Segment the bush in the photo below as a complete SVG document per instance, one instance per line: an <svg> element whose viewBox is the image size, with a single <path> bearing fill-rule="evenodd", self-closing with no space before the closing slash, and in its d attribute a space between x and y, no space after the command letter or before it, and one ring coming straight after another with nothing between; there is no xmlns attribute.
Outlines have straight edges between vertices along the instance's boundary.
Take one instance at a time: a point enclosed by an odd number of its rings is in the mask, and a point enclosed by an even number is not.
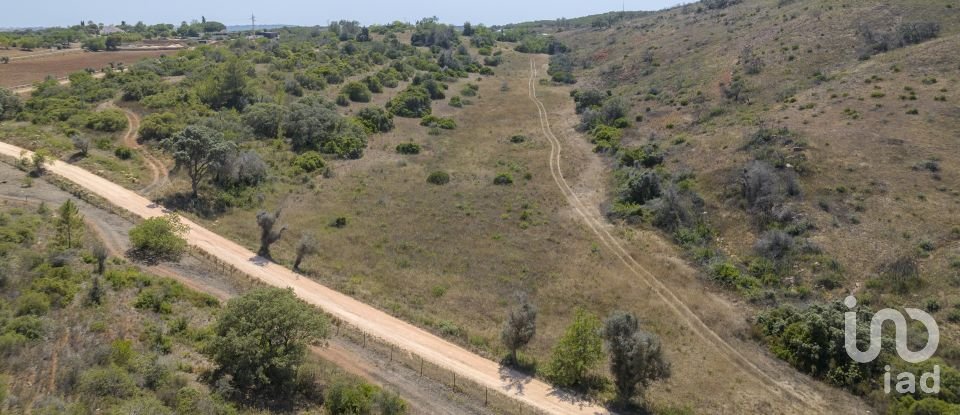
<svg viewBox="0 0 960 415"><path fill-rule="evenodd" d="M371 413L374 395L376 391L373 386L365 383L351 384L341 382L335 384L328 389L325 395L324 405L331 415L343 415L364 414Z"/></svg>
<svg viewBox="0 0 960 415"><path fill-rule="evenodd" d="M350 82L343 87L342 94L346 95L352 102L369 102L372 97L371 91L366 84L359 82Z"/></svg>
<svg viewBox="0 0 960 415"><path fill-rule="evenodd" d="M78 389L82 395L88 397L125 399L134 395L137 391L137 387L135 383L130 377L125 370L115 366L89 369L81 374L78 383Z"/></svg>
<svg viewBox="0 0 960 415"><path fill-rule="evenodd" d="M662 192L661 185L661 180L659 176L655 171L632 168L627 168L626 175L622 189L620 192L620 199L627 202L639 204L644 204L656 198L660 197Z"/></svg>
<svg viewBox="0 0 960 415"><path fill-rule="evenodd" d="M754 245L754 251L761 256L771 260L780 260L787 256L791 250L794 244L793 237L785 232L780 230L771 230L766 232L758 239Z"/></svg>
<svg viewBox="0 0 960 415"><path fill-rule="evenodd" d="M435 171L428 176L427 181L429 183L437 185L444 185L450 182L450 177L448 173L441 171Z"/></svg>
<svg viewBox="0 0 960 415"><path fill-rule="evenodd" d="M380 133L387 132L393 129L394 127L393 115L382 108L366 107L359 111L357 118L362 123L369 133Z"/></svg>
<svg viewBox="0 0 960 415"><path fill-rule="evenodd" d="M27 315L42 316L48 312L51 306L49 297L42 293L31 291L21 295L18 299L18 304L16 314L19 316Z"/></svg>
<svg viewBox="0 0 960 415"><path fill-rule="evenodd" d="M308 173L325 168L325 162L320 153L313 151L309 151L298 155L294 160L292 165Z"/></svg>
<svg viewBox="0 0 960 415"><path fill-rule="evenodd" d="M523 135L515 135L510 138L510 142L513 143L517 144L525 142L527 139L527 137Z"/></svg>
<svg viewBox="0 0 960 415"><path fill-rule="evenodd" d="M126 116L122 111L114 109L108 109L101 111L92 113L87 117L85 125L87 128L98 131L111 132L116 132L127 128L128 124Z"/></svg>
<svg viewBox="0 0 960 415"><path fill-rule="evenodd" d="M603 347L603 341L600 335L602 327L600 320L595 316L578 307L573 321L553 349L550 361L545 369L546 377L557 386L568 387L582 385L587 379L587 375L591 369L601 362L604 356Z"/></svg>
<svg viewBox="0 0 960 415"><path fill-rule="evenodd" d="M431 115L426 115L421 119L420 124L422 126L433 127L437 127L443 129L451 130L456 129L456 123L453 119L449 118L444 118L438 117Z"/></svg>
<svg viewBox="0 0 960 415"><path fill-rule="evenodd" d="M429 92L421 86L411 86L404 91L398 94L388 102L386 109L394 115L407 118L420 118L431 113L431 98Z"/></svg>
<svg viewBox="0 0 960 415"><path fill-rule="evenodd" d="M496 185L509 185L513 184L513 180L512 176L508 173L500 173L494 178L493 183Z"/></svg>
<svg viewBox="0 0 960 415"><path fill-rule="evenodd" d="M408 155L419 154L421 150L421 145L414 143L401 143L396 146L396 152L400 154L406 154Z"/></svg>
<svg viewBox="0 0 960 415"><path fill-rule="evenodd" d="M455 96L450 99L449 105L456 108L462 108L464 105L462 98L459 96Z"/></svg>
<svg viewBox="0 0 960 415"><path fill-rule="evenodd" d="M122 160L127 160L133 157L133 150L127 147L120 146L115 149L114 154L116 157Z"/></svg>
<svg viewBox="0 0 960 415"><path fill-rule="evenodd" d="M168 112L147 115L143 119L139 129L139 134L142 139L147 140L154 140L161 141L169 138L178 132L182 130L185 126L176 114Z"/></svg>
<svg viewBox="0 0 960 415"><path fill-rule="evenodd" d="M177 261L187 249L187 243L183 236L187 232L187 227L181 223L178 216L171 214L164 217L156 217L145 220L138 225L132 228L129 232L130 241L136 256L149 262L162 261Z"/></svg>
<svg viewBox="0 0 960 415"><path fill-rule="evenodd" d="M275 138L279 136L280 128L285 121L288 115L288 111L286 107L278 104L268 103L257 103L246 108L242 118L244 123L252 129L259 137L268 138Z"/></svg>

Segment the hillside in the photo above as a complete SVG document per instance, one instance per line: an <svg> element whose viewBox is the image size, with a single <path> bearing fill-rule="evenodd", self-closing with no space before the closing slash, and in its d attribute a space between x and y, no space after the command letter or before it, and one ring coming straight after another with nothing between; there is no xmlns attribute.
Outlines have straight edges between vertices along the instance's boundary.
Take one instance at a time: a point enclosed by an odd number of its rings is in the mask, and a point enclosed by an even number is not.
<svg viewBox="0 0 960 415"><path fill-rule="evenodd" d="M644 16L619 19L616 12L573 27L543 26L539 30L553 34L572 49L567 55L553 56L551 69L557 82L574 77L584 141L591 140L609 163L604 208L611 220L662 232L686 250L688 259L701 265L704 281L739 294L761 310L833 302L853 293L866 308L911 307L929 310L939 322L942 338L937 356L956 366L958 338L957 284L960 230L955 210L960 199L956 159L948 155L957 151L957 61L951 52L960 44L957 5L951 2L793 1L717 1L692 4ZM611 140L609 131L596 129L608 112L618 112L623 124ZM783 335L766 330L763 318L755 336L776 350ZM682 218L676 221L663 220L664 211ZM786 359L800 365L799 356L785 352ZM878 384L878 373L861 381Z"/></svg>

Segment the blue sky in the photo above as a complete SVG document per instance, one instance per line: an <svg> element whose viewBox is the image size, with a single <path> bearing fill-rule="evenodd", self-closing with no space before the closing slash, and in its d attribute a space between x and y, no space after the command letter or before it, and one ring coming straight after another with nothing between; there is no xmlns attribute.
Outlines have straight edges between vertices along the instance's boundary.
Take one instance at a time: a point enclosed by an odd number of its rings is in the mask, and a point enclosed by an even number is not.
<svg viewBox="0 0 960 415"><path fill-rule="evenodd" d="M337 0L150 0L146 1L128 0L10 0L4 2L0 16L0 27L70 26L88 20L107 23L119 23L122 19L131 24L141 20L148 24L166 22L177 24L204 16L209 20L217 20L229 25L249 24L251 13L256 15L258 23L269 24L324 25L331 20L357 20L365 24L390 22L395 20L414 21L422 17L435 15L447 23L461 23L468 20L474 23L498 24L564 17L576 17L621 9L624 5L627 10L656 10L682 3L678 0L560 0L492 0L470 1Z"/></svg>

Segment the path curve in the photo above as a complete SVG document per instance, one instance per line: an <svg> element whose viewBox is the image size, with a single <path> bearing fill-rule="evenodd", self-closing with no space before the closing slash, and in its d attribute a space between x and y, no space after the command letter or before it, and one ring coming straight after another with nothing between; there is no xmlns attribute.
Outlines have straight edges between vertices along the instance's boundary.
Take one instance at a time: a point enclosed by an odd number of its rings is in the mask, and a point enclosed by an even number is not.
<svg viewBox="0 0 960 415"><path fill-rule="evenodd" d="M560 189L569 204L605 247L609 249L623 265L642 281L703 341L714 346L721 355L759 380L760 384L772 393L785 394L808 411L819 411L825 407L822 396L798 392L794 386L773 378L728 343L700 319L694 312L654 275L637 262L614 236L605 228L603 219L593 216L566 181L561 168L561 155L562 145L552 131L546 108L542 101L537 97L536 88L538 73L536 58L530 58L530 76L528 82L528 97L537 107L542 132L549 142L551 148L549 165L553 179Z"/></svg>
<svg viewBox="0 0 960 415"><path fill-rule="evenodd" d="M123 138L123 142L125 146L138 151L143 158L146 165L151 172L152 177L152 181L139 191L140 194L147 195L169 182L168 170L165 164L154 156L138 142L138 134L141 121L139 115L127 108L117 106L113 101L108 101L100 107L104 108L118 109L124 113L128 121L128 126Z"/></svg>
<svg viewBox="0 0 960 415"><path fill-rule="evenodd" d="M398 352L421 357L427 362L450 371L481 386L503 394L539 411L554 414L611 414L605 407L581 400L572 394L555 388L542 381L513 370L473 353L435 335L308 278L304 278L286 268L259 258L252 251L185 218L181 217L188 230L185 236L189 244L230 265L239 271L272 286L291 289L303 300L320 308L341 321L397 347ZM115 205L143 218L158 217L170 212L141 195L83 169L60 161L54 161L47 166L48 174L58 175ZM0 142L0 155L15 158L32 156L32 152L7 143Z"/></svg>

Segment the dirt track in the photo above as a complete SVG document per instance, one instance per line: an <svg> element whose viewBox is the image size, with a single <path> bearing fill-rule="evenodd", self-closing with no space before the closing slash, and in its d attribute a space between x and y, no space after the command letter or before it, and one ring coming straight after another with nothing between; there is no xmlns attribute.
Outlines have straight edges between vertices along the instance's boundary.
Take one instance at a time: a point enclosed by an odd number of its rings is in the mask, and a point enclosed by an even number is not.
<svg viewBox="0 0 960 415"><path fill-rule="evenodd" d="M101 109L106 108L119 109L124 113L128 121L128 127L124 134L123 139L124 145L137 151L144 159L146 166L150 169L152 177L152 181L138 192L141 194L147 195L161 187L169 181L168 170L164 163L155 157L138 142L138 133L141 120L138 114L126 108L119 107L112 101L108 101L101 106Z"/></svg>
<svg viewBox="0 0 960 415"><path fill-rule="evenodd" d="M398 393L410 405L410 414L476 414L481 415L491 413L482 402L467 398L443 384L418 375L417 371L398 363L393 363L370 349L364 349L349 339L334 336L327 343L327 347L315 347L310 350L323 359L331 362L345 371L361 377L384 388ZM43 181L35 181L31 188L24 188L19 185L23 172L0 162L0 205L37 207L43 201L52 209L69 199L74 199L84 217L88 230L96 234L112 256L122 256L130 248L127 234L133 224L123 218L80 200L76 200L72 195ZM145 268L146 272L174 279L195 290L205 292L225 301L250 288L250 284L245 279L228 276L218 270L212 265L191 256L186 256L177 263L162 264ZM57 365L52 362L45 376L52 382ZM48 386L47 392L55 390Z"/></svg>
<svg viewBox="0 0 960 415"><path fill-rule="evenodd" d="M711 344L717 353L738 367L744 379L753 379L758 388L765 389L770 396L781 396L779 413L829 413L841 411L851 413L862 409L859 404L837 402L821 393L826 387L807 377L798 374L795 370L777 362L768 362L769 357L752 355L748 358L707 325L668 287L636 260L624 247L621 241L608 230L608 222L596 211L587 207L564 177L561 166L562 143L552 131L547 109L537 96L536 88L539 72L536 58L530 59L529 97L537 106L542 132L550 144L550 167L552 177L572 208L589 229L629 272L645 285L688 327L706 344ZM835 397L836 391L829 391Z"/></svg>
<svg viewBox="0 0 960 415"><path fill-rule="evenodd" d="M421 329L307 278L302 278L288 269L264 260L245 248L188 220L182 220L189 228L187 239L190 244L233 266L242 272L267 284L291 289L304 300L319 307L348 324L397 347L401 351L422 357L426 361L454 372L483 386L508 395L521 402L548 413L593 414L609 413L606 408L582 401L543 382L518 372L503 368L499 364L481 357ZM164 215L167 211L144 197L83 169L56 160L48 166L48 171L64 178L118 206L144 218ZM0 154L16 158L32 154L21 148L0 142Z"/></svg>

